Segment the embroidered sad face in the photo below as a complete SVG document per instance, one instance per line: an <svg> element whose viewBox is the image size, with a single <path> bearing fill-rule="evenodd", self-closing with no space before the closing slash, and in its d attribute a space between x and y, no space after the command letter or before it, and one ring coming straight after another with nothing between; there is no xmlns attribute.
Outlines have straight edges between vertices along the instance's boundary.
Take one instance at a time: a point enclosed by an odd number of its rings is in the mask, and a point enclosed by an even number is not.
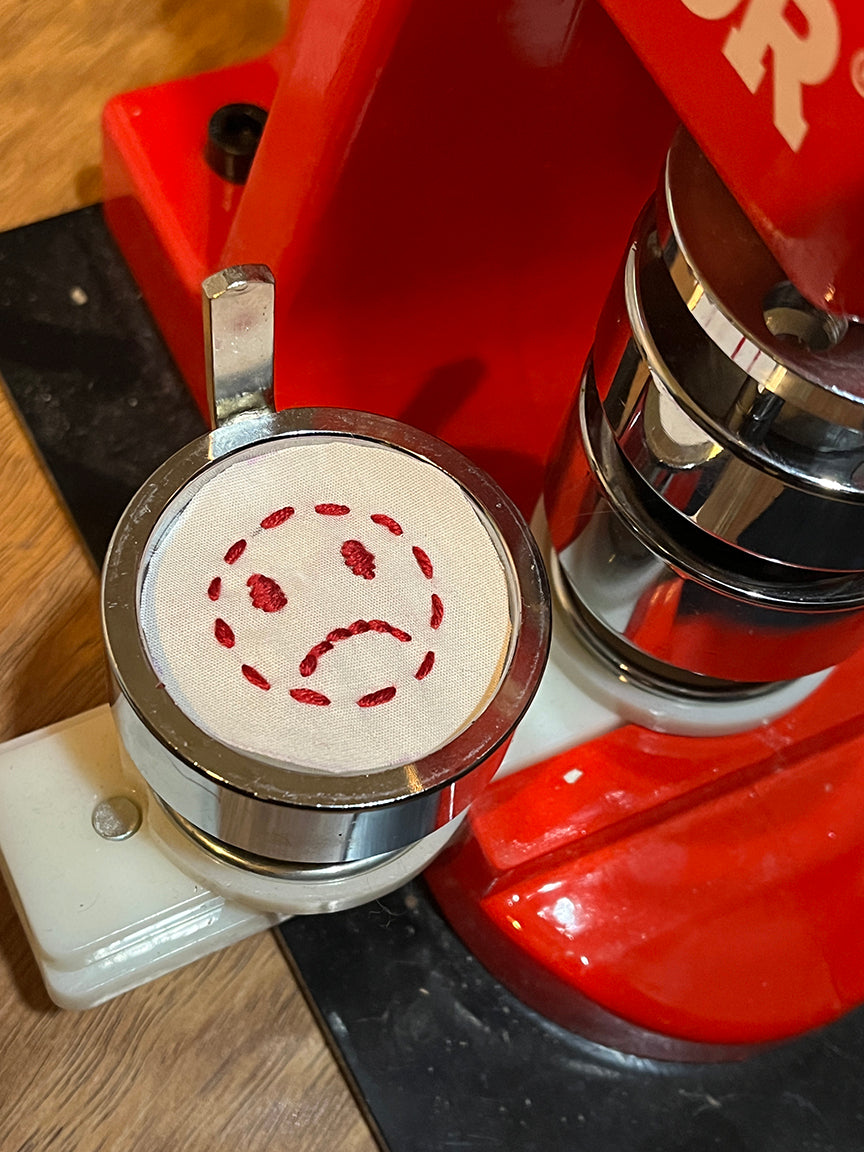
<svg viewBox="0 0 864 1152"><path fill-rule="evenodd" d="M378 558L360 539L345 538L336 550L332 531L321 530L321 569L315 592L333 610L333 619L343 619L296 661L299 678L311 678L318 670L320 661L339 644L365 635L389 636L401 644L411 644L414 637L404 628L375 616L347 621L354 599L339 565L339 559L354 577L366 580L392 581L402 566L392 563L393 546L388 537L404 538L404 532L398 521L384 512L370 514L367 522L361 517L356 527L376 549ZM254 564L261 533L283 529L280 552L275 559L268 548L261 560L287 572L287 580L297 576L298 563L293 554L297 548L290 529L284 527L291 521L294 529L299 521L295 507L285 506L270 513L250 531L252 546L245 536L229 546L223 558L224 566L234 569L243 557ZM289 598L276 577L253 571L245 581L251 608L268 614L285 613L288 618L292 613ZM444 620L444 604L438 592L422 593L418 578L418 591L404 599L428 602L429 632L436 633ZM352 510L347 504L319 503L299 512L312 517L339 518L350 531ZM387 684L364 692L355 702L359 708L376 707L393 701L399 690L396 684ZM298 704L329 708L334 700L308 685L289 688L289 697ZM237 642L235 630L221 615L214 618L214 640L223 647L233 649ZM416 543L409 549L422 578L431 582L434 578L434 567L427 553ZM271 690L270 680L255 666L243 662L238 669L248 682L263 691ZM423 653L413 678L421 682L433 671L436 654L433 647ZM215 576L207 586L207 597L217 605L222 600L223 576ZM382 651L380 679L399 678L397 672L388 677L389 652ZM352 695L351 677L347 676L347 693ZM378 570L382 555L386 557L382 574ZM234 571L224 580L236 584ZM240 595L241 607L249 609ZM348 668L353 669L355 662L349 659Z"/></svg>
<svg viewBox="0 0 864 1152"><path fill-rule="evenodd" d="M488 532L458 485L433 466L401 452L368 442L334 439L326 443L294 442L226 467L194 495L155 549L143 583L140 611L143 633L155 667L171 696L202 728L229 744L278 759L330 771L357 772L412 761L443 745L477 715L493 694L504 665L511 630L505 573Z"/></svg>

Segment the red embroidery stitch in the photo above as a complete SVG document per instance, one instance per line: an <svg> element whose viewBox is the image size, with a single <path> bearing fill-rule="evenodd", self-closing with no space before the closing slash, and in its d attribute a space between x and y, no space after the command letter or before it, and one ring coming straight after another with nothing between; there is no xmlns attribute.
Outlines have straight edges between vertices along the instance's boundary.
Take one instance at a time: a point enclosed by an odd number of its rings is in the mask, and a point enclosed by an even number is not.
<svg viewBox="0 0 864 1152"><path fill-rule="evenodd" d="M242 555L246 548L247 544L246 539L241 539L236 542L229 548L224 557L224 561L230 565L234 564Z"/></svg>
<svg viewBox="0 0 864 1152"><path fill-rule="evenodd" d="M309 652L300 664L299 667L300 674L304 677L308 677L316 670L319 658L324 654L332 650L333 644L326 640L315 645Z"/></svg>
<svg viewBox="0 0 864 1152"><path fill-rule="evenodd" d="M219 644L229 649L234 647L235 643L235 636L230 626L223 619L219 618L215 620L214 629L214 635Z"/></svg>
<svg viewBox="0 0 864 1152"><path fill-rule="evenodd" d="M326 639L313 647L302 661L299 667L301 675L308 677L316 670L319 658L324 654L332 649L334 644L340 641L371 631L381 634L390 634L399 642L409 642L412 638L410 634L382 620L376 620L367 621L359 620L353 623L347 628L340 628L334 629L328 634Z"/></svg>
<svg viewBox="0 0 864 1152"><path fill-rule="evenodd" d="M328 633L326 640L333 643L346 639L355 634L346 628L337 628Z"/></svg>
<svg viewBox="0 0 864 1152"><path fill-rule="evenodd" d="M422 680L431 672L435 661L435 653L429 650L426 654L418 670L415 674L415 679Z"/></svg>
<svg viewBox="0 0 864 1152"><path fill-rule="evenodd" d="M432 594L431 599L432 609L430 623L430 628L436 630L441 626L444 614L444 610L443 603L437 594Z"/></svg>
<svg viewBox="0 0 864 1152"><path fill-rule="evenodd" d="M394 535L399 536L403 535L403 528L392 518L383 514L371 514L370 519L375 523L384 527Z"/></svg>
<svg viewBox="0 0 864 1152"><path fill-rule="evenodd" d="M395 685L367 694L356 702L362 708L373 707L388 702L394 698L397 692Z"/></svg>
<svg viewBox="0 0 864 1152"><path fill-rule="evenodd" d="M343 516L350 513L350 509L348 506L332 503L323 503L315 506L316 513L328 516Z"/></svg>
<svg viewBox="0 0 864 1152"><path fill-rule="evenodd" d="M428 556L425 551L417 546L412 546L412 552L416 561L426 579L431 579L433 575L433 566Z"/></svg>
<svg viewBox="0 0 864 1152"><path fill-rule="evenodd" d="M406 642L411 640L411 635L391 625L384 621L375 619L368 622L369 630L379 633L388 633L401 642Z"/></svg>
<svg viewBox="0 0 864 1152"><path fill-rule="evenodd" d="M343 543L340 550L346 566L350 568L353 574L361 576L365 579L370 580L374 578L376 573L375 566L375 556L367 550L361 542L356 540L348 540Z"/></svg>
<svg viewBox="0 0 864 1152"><path fill-rule="evenodd" d="M217 576L210 583L207 594L211 601L218 601L221 591L221 578Z"/></svg>
<svg viewBox="0 0 864 1152"><path fill-rule="evenodd" d="M271 686L269 682L253 667L244 663L241 667L241 671L244 677L253 685L263 690L269 690Z"/></svg>
<svg viewBox="0 0 864 1152"><path fill-rule="evenodd" d="M260 522L261 529L271 529L279 526L286 522L290 517L294 515L294 507L285 507L271 513Z"/></svg>
<svg viewBox="0 0 864 1152"><path fill-rule="evenodd" d="M288 602L284 593L276 581L266 576L259 574L254 574L247 580L247 585L250 589L250 596L254 607L268 613L276 612L285 607Z"/></svg>
<svg viewBox="0 0 864 1152"><path fill-rule="evenodd" d="M330 699L326 696L313 690L300 688L302 689L291 689L289 693L294 700L301 703L320 706L325 706L331 703Z"/></svg>

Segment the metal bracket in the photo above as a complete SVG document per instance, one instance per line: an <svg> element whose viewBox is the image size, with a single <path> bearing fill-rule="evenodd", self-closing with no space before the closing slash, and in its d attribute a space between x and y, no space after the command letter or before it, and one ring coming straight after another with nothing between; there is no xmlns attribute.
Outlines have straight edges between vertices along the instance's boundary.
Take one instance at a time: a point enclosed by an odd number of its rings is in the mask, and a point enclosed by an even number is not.
<svg viewBox="0 0 864 1152"><path fill-rule="evenodd" d="M274 411L273 385L275 280L271 270L264 265L242 265L224 269L202 282L202 300L204 321L207 395L210 421L214 428L242 416Z"/></svg>

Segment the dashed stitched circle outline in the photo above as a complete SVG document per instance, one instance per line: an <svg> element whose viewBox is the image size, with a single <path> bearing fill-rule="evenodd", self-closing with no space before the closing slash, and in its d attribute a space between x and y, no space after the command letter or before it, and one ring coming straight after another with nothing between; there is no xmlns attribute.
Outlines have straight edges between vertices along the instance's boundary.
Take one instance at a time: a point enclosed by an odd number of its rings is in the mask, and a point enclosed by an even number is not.
<svg viewBox="0 0 864 1152"><path fill-rule="evenodd" d="M298 668L301 677L307 678L313 675L321 658L338 643L370 631L390 635L399 642L411 642L412 636L382 619L357 621L332 629L323 640L314 645L300 662ZM288 598L275 579L261 573L253 573L246 582L253 607L268 613L281 612L288 604ZM346 539L339 550L345 565L356 576L368 580L376 578L375 555L358 539ZM332 703L327 696L310 688L290 688L288 694L296 703L326 708ZM395 684L365 693L355 703L362 708L376 707L394 699L397 693ZM295 508L285 505L261 519L259 529L267 531L281 527L295 516ZM213 634L218 644L230 650L236 643L235 633L227 621L218 616L214 621ZM433 565L425 550L414 544L410 549L418 569L425 579L432 580L434 573ZM259 670L243 662L239 671L251 685L268 692L272 685ZM374 513L368 519L397 538L404 535L401 525L393 518L383 513ZM352 514L350 506L333 503L319 503L313 507L317 516L344 517ZM431 593L429 627L433 632L439 629L444 617L444 605L437 593ZM244 554L248 545L247 538L240 538L229 547L222 559L227 566L233 566ZM415 680L422 681L433 671L436 651L429 649L414 675ZM217 575L209 583L206 594L212 602L217 603L222 594L222 577Z"/></svg>

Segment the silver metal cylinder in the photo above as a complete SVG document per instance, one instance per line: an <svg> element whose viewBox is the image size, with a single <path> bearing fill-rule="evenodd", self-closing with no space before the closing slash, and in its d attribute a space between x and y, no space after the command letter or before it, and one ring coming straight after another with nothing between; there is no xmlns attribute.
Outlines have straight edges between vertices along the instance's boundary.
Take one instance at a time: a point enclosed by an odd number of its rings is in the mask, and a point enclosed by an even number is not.
<svg viewBox="0 0 864 1152"><path fill-rule="evenodd" d="M105 640L116 692L115 717L125 749L161 803L209 850L224 844L227 858L284 875L288 866L330 865L376 860L423 839L459 816L495 771L512 731L532 699L544 667L549 643L549 593L542 562L523 519L495 483L454 449L414 429L382 417L336 409L297 409L234 420L193 442L158 469L134 498L114 534L103 573L103 612ZM249 751L207 732L165 688L142 625L142 588L157 548L190 501L226 469L258 452L343 440L405 455L452 480L486 531L506 580L509 639L494 687L480 709L443 745L414 760L364 771L322 772L309 765Z"/></svg>
<svg viewBox="0 0 864 1152"><path fill-rule="evenodd" d="M571 615L594 649L649 683L686 694L742 695L834 665L864 643L864 335L862 328L818 310L798 295L695 143L681 130L672 146L655 204L643 213L601 318L576 401L551 460L544 499L555 556L565 579Z"/></svg>

